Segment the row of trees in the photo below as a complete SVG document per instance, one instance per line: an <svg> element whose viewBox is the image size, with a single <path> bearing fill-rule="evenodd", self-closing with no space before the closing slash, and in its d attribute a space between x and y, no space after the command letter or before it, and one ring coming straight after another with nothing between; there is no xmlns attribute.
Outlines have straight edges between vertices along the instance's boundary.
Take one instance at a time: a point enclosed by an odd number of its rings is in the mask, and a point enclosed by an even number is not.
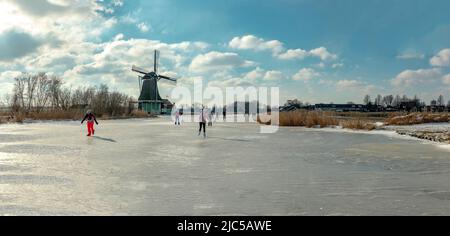
<svg viewBox="0 0 450 236"><path fill-rule="evenodd" d="M383 96L378 94L372 102L370 95L366 95L363 101L365 105L372 105L388 107L398 107L402 105L400 104L415 102L418 106L425 107L426 103L423 101L416 95L412 98L409 98L405 95L402 96L398 95L395 96L391 95ZM429 105L436 106L449 106L450 108L450 99L446 104L443 95L441 95L436 99L438 100L432 100Z"/></svg>
<svg viewBox="0 0 450 236"><path fill-rule="evenodd" d="M15 112L23 112L27 113L32 112L55 111L61 110L65 111L73 109L90 109L100 115L106 114L111 116L120 115L131 111L132 98L125 94L117 92L110 92L108 86L104 84L97 87L81 87L74 89L64 86L63 80L59 77L54 75L49 75L45 73L37 74L24 74L19 77L15 78L15 81L12 95L8 95L5 100L8 106Z"/></svg>

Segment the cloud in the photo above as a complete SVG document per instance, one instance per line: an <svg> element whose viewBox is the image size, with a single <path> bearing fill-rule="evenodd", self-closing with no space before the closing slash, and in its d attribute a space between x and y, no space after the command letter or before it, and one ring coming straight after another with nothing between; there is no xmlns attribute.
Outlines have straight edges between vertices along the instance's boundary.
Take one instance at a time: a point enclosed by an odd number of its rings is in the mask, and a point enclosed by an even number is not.
<svg viewBox="0 0 450 236"><path fill-rule="evenodd" d="M228 87L247 87L254 86L255 84L242 78L233 77L233 78L209 81L208 86L213 87L225 88Z"/></svg>
<svg viewBox="0 0 450 236"><path fill-rule="evenodd" d="M275 55L279 53L283 50L283 45L280 41L276 40L266 41L264 39L251 35L245 35L247 36L237 37L233 38L229 43L229 47L235 49L247 50L266 51L270 51Z"/></svg>
<svg viewBox="0 0 450 236"><path fill-rule="evenodd" d="M345 92L349 91L356 92L360 94L369 94L374 92L377 88L376 86L367 83L363 81L357 80L340 80L336 82L336 90L340 92Z"/></svg>
<svg viewBox="0 0 450 236"><path fill-rule="evenodd" d="M146 23L142 22L138 24L137 25L138 29L142 32L144 33L149 31L150 29L150 28Z"/></svg>
<svg viewBox="0 0 450 236"><path fill-rule="evenodd" d="M364 82L356 80L339 80L336 84L337 89L340 90L344 90L352 88L358 88L364 86L365 84Z"/></svg>
<svg viewBox="0 0 450 236"><path fill-rule="evenodd" d="M314 69L310 68L304 68L300 70L292 77L293 80L300 81L308 82L309 81L316 78L316 77L320 76L320 73L316 72Z"/></svg>
<svg viewBox="0 0 450 236"><path fill-rule="evenodd" d="M37 16L41 16L51 14L60 14L66 11L70 9L62 4L66 2L59 2L60 4L57 4L58 2L50 2L46 0L36 0L32 1L26 0L13 0L15 1L10 1L20 8L20 9L29 14Z"/></svg>
<svg viewBox="0 0 450 236"><path fill-rule="evenodd" d="M442 49L437 55L430 59L430 63L432 66L441 67L450 67L450 49Z"/></svg>
<svg viewBox="0 0 450 236"><path fill-rule="evenodd" d="M43 45L43 42L39 39L38 39L27 33L14 30L9 30L11 31L4 32L0 34L0 61L12 60L18 58L20 58L33 52L37 51L39 47Z"/></svg>
<svg viewBox="0 0 450 236"><path fill-rule="evenodd" d="M16 71L5 71L1 73L0 74L0 82L11 81L13 81L13 79L18 77L18 76L22 75L22 72Z"/></svg>
<svg viewBox="0 0 450 236"><path fill-rule="evenodd" d="M405 60L420 59L424 59L426 55L412 51L406 51L408 52L404 52L396 56L397 59Z"/></svg>
<svg viewBox="0 0 450 236"><path fill-rule="evenodd" d="M113 17L107 17L106 10L115 6L103 1L93 0L79 0L75 1L67 0L37 0L33 1L23 0L0 0L0 7L0 32L10 29L19 29L33 35L42 35L53 34L63 41L76 43L81 41L92 40L100 41L99 36L117 23L117 19Z"/></svg>
<svg viewBox="0 0 450 236"><path fill-rule="evenodd" d="M63 16L70 17L74 15L85 16L95 14L99 11L104 12L109 9L101 5L102 1L92 0L75 1L67 0L35 0L31 1L27 0L3 0L3 1L14 4L17 7L24 13L32 16L40 18L50 16Z"/></svg>
<svg viewBox="0 0 450 236"><path fill-rule="evenodd" d="M330 80L320 79L318 82L318 84L322 85L331 86L335 85L335 81Z"/></svg>
<svg viewBox="0 0 450 236"><path fill-rule="evenodd" d="M441 70L436 68L432 69L428 69L410 70L406 70L402 72L393 79L391 81L392 85L399 86L408 86L426 83L426 82L430 82L438 78L441 74Z"/></svg>
<svg viewBox="0 0 450 236"><path fill-rule="evenodd" d="M342 63L336 63L332 65L332 67L333 69L340 68L344 67L344 64Z"/></svg>
<svg viewBox="0 0 450 236"><path fill-rule="evenodd" d="M323 61L328 61L335 60L339 57L335 54L330 53L327 48L323 47L318 48L308 51L301 49L292 49L288 50L285 52L278 55L276 56L280 59L285 60L299 59L303 59L307 57L315 57L319 58Z"/></svg>
<svg viewBox="0 0 450 236"><path fill-rule="evenodd" d="M247 79L246 80L255 82L259 80L272 81L276 81L281 80L285 78L284 74L280 71L274 70L267 71L258 67L257 68L245 74L244 74L243 78Z"/></svg>
<svg viewBox="0 0 450 236"><path fill-rule="evenodd" d="M266 74L265 74L263 79L267 81L276 81L284 79L285 77L281 71L271 70L272 71L267 71Z"/></svg>
<svg viewBox="0 0 450 236"><path fill-rule="evenodd" d="M228 70L233 69L239 67L245 67L254 66L255 64L254 62L248 61L241 58L238 54L234 53L227 52L223 53L221 52L213 51L208 53L199 55L193 59L191 64L189 67L191 71L198 72L203 72L217 70Z"/></svg>
<svg viewBox="0 0 450 236"><path fill-rule="evenodd" d="M336 60L338 56L329 52L327 48L323 47L316 48L309 51L302 49L287 49L287 50L283 47L283 43L278 40L272 40L268 41L257 37L253 35L247 35L240 37L234 37L229 43L229 47L233 49L245 50L264 51L271 51L274 57L282 60L303 59L309 57L315 57L319 58L323 61L327 61Z"/></svg>
<svg viewBox="0 0 450 236"><path fill-rule="evenodd" d="M327 49L328 48L323 47L319 47L319 48L314 49L309 52L312 56L314 56L318 57L322 60L324 61L331 60L336 60L338 55L330 53Z"/></svg>
<svg viewBox="0 0 450 236"><path fill-rule="evenodd" d="M132 64L151 69L153 62L153 49L161 50L160 72L171 76L176 75L189 76L189 67L193 56L206 50L210 45L204 42L193 42L185 41L177 43L166 43L156 40L128 38L133 34L127 31L127 38L123 33L111 38L111 33L116 32L119 22L123 24L121 15L109 15L118 7L122 7L124 1L118 0L114 1L80 0L75 1L69 0L26 1L0 0L0 71L18 71L32 73L44 71L53 73L62 77L66 85L74 87L96 85L103 83L109 84L110 88L134 95L138 94L137 75L131 71ZM12 78L3 76L0 86L2 93L8 84L12 83ZM149 24L141 25L141 29L145 31L145 26L151 29ZM43 3L42 9L35 4ZM135 21L132 25L138 25L139 21Z"/></svg>
<svg viewBox="0 0 450 236"><path fill-rule="evenodd" d="M290 49L285 52L278 55L276 56L280 59L284 60L299 59L303 59L309 56L311 54L305 50L301 49Z"/></svg>
<svg viewBox="0 0 450 236"><path fill-rule="evenodd" d="M257 67L257 68L249 72L244 75L244 78L248 80L254 81L258 79L264 78L265 74L266 74L265 70L264 70L259 67Z"/></svg>
<svg viewBox="0 0 450 236"><path fill-rule="evenodd" d="M123 0L113 0L112 3L114 6L118 7L122 7L124 4Z"/></svg>
<svg viewBox="0 0 450 236"><path fill-rule="evenodd" d="M442 78L442 82L447 85L450 85L450 74L446 75L443 77Z"/></svg>

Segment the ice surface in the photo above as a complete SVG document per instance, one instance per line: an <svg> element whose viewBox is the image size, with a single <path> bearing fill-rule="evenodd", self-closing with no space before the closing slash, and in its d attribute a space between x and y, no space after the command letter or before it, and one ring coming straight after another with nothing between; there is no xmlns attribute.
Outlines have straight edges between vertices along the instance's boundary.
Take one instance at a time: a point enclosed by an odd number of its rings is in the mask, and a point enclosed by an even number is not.
<svg viewBox="0 0 450 236"><path fill-rule="evenodd" d="M86 138L86 129L77 122L44 122L20 125L0 125L0 215L348 215L450 215L450 156L448 151L415 139L403 139L388 130L389 135L365 132L345 132L297 128L281 128L276 134L260 134L257 124L220 123L207 128L208 138L198 137L198 124L190 123L177 127L164 118L149 120L131 120L101 121L94 138Z"/></svg>

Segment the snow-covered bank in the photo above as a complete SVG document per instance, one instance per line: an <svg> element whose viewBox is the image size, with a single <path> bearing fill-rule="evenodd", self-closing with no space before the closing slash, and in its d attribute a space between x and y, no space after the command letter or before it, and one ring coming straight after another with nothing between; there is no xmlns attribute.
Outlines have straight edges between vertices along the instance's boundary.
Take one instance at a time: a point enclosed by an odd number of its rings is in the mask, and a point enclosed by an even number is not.
<svg viewBox="0 0 450 236"><path fill-rule="evenodd" d="M384 129L393 130L402 135L407 135L421 139L442 143L446 144L450 144L450 123L428 123L426 124L413 125L405 126L386 126Z"/></svg>
<svg viewBox="0 0 450 236"><path fill-rule="evenodd" d="M412 140L420 141L425 144L431 144L440 148L450 151L450 134L449 132L450 128L450 124L444 124L441 123L437 124L425 124L421 125L401 126L387 126L379 127L378 129L369 131L370 130L359 130L349 129L343 128L339 126L335 127L330 127L318 129L313 129L316 130L326 132L354 133L360 134L383 135L392 138Z"/></svg>

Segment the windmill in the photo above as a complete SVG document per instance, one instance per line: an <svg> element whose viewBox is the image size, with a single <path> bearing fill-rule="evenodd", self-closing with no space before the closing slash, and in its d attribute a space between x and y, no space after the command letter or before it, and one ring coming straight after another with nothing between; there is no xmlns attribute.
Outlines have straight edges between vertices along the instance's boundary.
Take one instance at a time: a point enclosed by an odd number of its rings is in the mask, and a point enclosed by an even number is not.
<svg viewBox="0 0 450 236"><path fill-rule="evenodd" d="M157 114L163 113L163 109L164 103L171 103L166 99L162 99L159 93L158 86L158 82L162 79L172 82L176 83L178 80L162 75L158 74L158 70L159 52L155 50L154 57L154 66L153 71L150 72L144 69L134 66L132 66L132 71L141 74L138 78L139 82L140 94L138 101L139 109L144 111L148 113Z"/></svg>

